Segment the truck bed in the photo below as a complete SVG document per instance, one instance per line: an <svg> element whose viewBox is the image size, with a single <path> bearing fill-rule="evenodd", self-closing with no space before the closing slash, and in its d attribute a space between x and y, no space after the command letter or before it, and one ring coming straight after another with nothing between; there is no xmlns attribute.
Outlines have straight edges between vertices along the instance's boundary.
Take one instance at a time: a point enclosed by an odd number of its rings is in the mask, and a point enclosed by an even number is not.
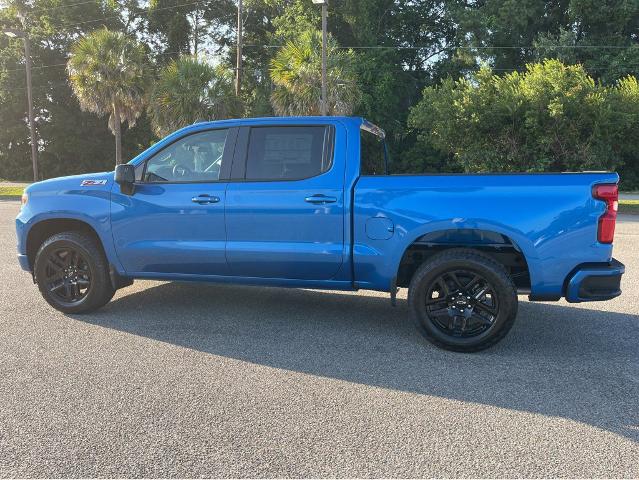
<svg viewBox="0 0 639 480"><path fill-rule="evenodd" d="M612 262L612 245L599 243L597 239L598 220L605 209L605 203L593 198L592 189L595 184L619 182L617 173L562 173L557 174L400 175L359 177L354 189L354 255L355 277L360 288L389 289L389 281L407 249L421 238L438 232L470 230L501 235L525 256L529 272L531 294L541 299L561 296L566 278L580 264ZM384 228L394 230L389 238L382 238L375 229L383 224Z"/></svg>

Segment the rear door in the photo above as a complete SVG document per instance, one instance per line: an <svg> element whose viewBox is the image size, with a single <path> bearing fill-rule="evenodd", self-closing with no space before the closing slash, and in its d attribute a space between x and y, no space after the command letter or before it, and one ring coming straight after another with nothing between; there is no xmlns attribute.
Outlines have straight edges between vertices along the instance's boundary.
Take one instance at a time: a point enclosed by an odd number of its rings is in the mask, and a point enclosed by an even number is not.
<svg viewBox="0 0 639 480"><path fill-rule="evenodd" d="M345 132L339 126L324 124L283 125L243 127L239 134L226 198L227 260L231 275L250 277L311 280L327 280L333 278L341 268L344 257L344 155L335 155L337 142L341 151L345 151Z"/></svg>

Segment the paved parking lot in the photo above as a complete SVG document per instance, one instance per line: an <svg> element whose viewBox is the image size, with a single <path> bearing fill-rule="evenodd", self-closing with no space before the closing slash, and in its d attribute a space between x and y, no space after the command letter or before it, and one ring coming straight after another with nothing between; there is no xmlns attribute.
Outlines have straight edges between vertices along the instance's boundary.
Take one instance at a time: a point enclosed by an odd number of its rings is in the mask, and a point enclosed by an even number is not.
<svg viewBox="0 0 639 480"><path fill-rule="evenodd" d="M0 201L0 476L80 477L95 476L232 476L378 476L506 476L639 477L639 217L626 217L618 226L615 256L627 265L623 297L602 304L528 303L523 296L518 321L508 337L494 349L470 356L437 350L417 337L402 299L394 310L385 295L368 292L352 293L142 282L118 292L114 300L100 312L86 316L66 316L49 308L16 261L13 219L19 207L15 201Z"/></svg>

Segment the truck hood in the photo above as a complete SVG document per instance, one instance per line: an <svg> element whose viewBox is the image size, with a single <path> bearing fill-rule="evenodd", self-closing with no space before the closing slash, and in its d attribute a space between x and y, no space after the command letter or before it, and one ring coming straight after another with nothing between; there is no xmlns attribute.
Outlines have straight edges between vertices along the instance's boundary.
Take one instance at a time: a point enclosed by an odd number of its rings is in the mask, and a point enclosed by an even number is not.
<svg viewBox="0 0 639 480"><path fill-rule="evenodd" d="M26 193L31 194L91 194L88 192L105 191L110 191L113 183L114 176L114 172L103 172L99 173L92 173L55 178L35 183L26 188Z"/></svg>

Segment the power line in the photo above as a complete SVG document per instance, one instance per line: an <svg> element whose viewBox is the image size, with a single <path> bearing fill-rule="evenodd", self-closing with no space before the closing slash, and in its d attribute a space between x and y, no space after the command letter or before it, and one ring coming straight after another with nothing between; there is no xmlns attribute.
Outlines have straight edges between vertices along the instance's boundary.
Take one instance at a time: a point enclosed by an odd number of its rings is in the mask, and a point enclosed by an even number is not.
<svg viewBox="0 0 639 480"><path fill-rule="evenodd" d="M38 69L38 70L57 67L65 67L68 63L60 63L58 64L44 65L36 66L32 67L32 71ZM609 69L612 67L606 66L591 66L585 65L586 70L602 70ZM521 69L515 68L497 68L489 67L493 71L518 71ZM160 53L154 54L154 56L160 56L167 55L180 54L183 52L164 52ZM16 69L4 70L5 73L11 73L20 72L24 71L24 68L18 68ZM626 64L622 65L619 65L619 67L635 67L639 66L639 64ZM221 57L225 55L221 54L207 54L207 56L216 57ZM235 70L235 67L230 69ZM522 69L526 67L523 65Z"/></svg>
<svg viewBox="0 0 639 480"><path fill-rule="evenodd" d="M67 63L50 64L40 65L32 67L32 70L39 69L44 69L58 67L66 67ZM177 54L181 54L184 52L176 51L171 52L167 52L155 53L151 56L160 56ZM24 71L24 68L15 68L17 69L4 70L4 72L9 73ZM213 54L207 53L206 56L209 57L220 57L224 55L220 54Z"/></svg>
<svg viewBox="0 0 639 480"><path fill-rule="evenodd" d="M86 1L69 4L63 4L56 6L45 8L39 8L31 10L25 13L30 14L36 12L48 11L55 10L62 8L69 8L82 5L89 4L96 4L96 6L100 6L96 0L88 0Z"/></svg>
<svg viewBox="0 0 639 480"><path fill-rule="evenodd" d="M55 67L66 66L66 63L61 63L57 64L48 64L36 66L32 66L32 70L41 69L51 68ZM23 68L19 68L15 69L5 70L3 71L9 73L15 72L22 71L25 69Z"/></svg>
<svg viewBox="0 0 639 480"><path fill-rule="evenodd" d="M600 49L625 49L639 46L634 44L627 46L601 45L555 45L544 47L495 46L476 47L464 46L460 46L442 47L441 50L468 49L468 50L479 49L519 49L544 50L558 48ZM407 47L401 46L339 46L338 49L390 49L401 50L406 49L419 50L433 47L417 46ZM244 44L243 47L260 48L281 48L286 45L278 45ZM42 69L66 66L66 62L56 64L48 64L31 67L33 69ZM181 6L205 3L205 0L171 7L164 7L164 9L177 8ZM155 56L159 56L176 54L180 54L184 52L165 52L153 54ZM23 69L19 68L4 71L8 73L20 71ZM223 54L207 54L207 56L214 56L219 57Z"/></svg>
<svg viewBox="0 0 639 480"><path fill-rule="evenodd" d="M38 90L58 87L63 86L71 86L68 81L49 84L48 83L32 86L33 90ZM498 71L506 73L509 72L521 71L517 69L493 68L492 67L491 71ZM609 70L609 67L592 67L587 69L593 71L602 71ZM19 91L23 91L27 89L27 87L16 87L11 89L12 92ZM624 67L633 68L639 70L639 64L629 64ZM255 70L251 69L252 73L261 73L261 71L256 69ZM236 98L236 95L229 95L228 98ZM235 70L235 68L230 68L230 70Z"/></svg>
<svg viewBox="0 0 639 480"><path fill-rule="evenodd" d="M32 90L38 90L42 89L53 88L62 86L69 85L69 83L65 81L66 82L59 82L52 84L48 84L36 85L32 87ZM13 93L13 91L23 91L27 89L27 87L17 87L11 89Z"/></svg>
<svg viewBox="0 0 639 480"><path fill-rule="evenodd" d="M150 10L143 12L142 11L137 13L138 16L145 16L157 11L170 10L188 6L210 3L210 0L198 0L200 1L191 2L178 5L162 7L154 8ZM103 17L95 19L88 20L76 23L68 23L66 24L52 25L58 27L71 27L83 25L89 23L101 22L106 20L119 19L121 15L115 15L111 16Z"/></svg>
<svg viewBox="0 0 639 480"><path fill-rule="evenodd" d="M33 87L34 90L38 89L58 87L57 86L69 85L68 81L52 84L47 84L37 85ZM505 73L514 72L524 72L524 69L508 68L490 68L491 71L496 72L501 72ZM609 66L593 66L585 68L588 71L606 71L612 68ZM621 67L633 70L639 70L639 64L626 64ZM26 90L26 87L16 87L11 89L14 91L21 91ZM249 70L255 74L262 73L262 71L258 69L252 70ZM229 70L235 71L236 69L232 67L229 67Z"/></svg>
<svg viewBox="0 0 639 480"><path fill-rule="evenodd" d="M601 71L610 70L613 68L609 66L589 66L591 67L586 66L585 69L587 71ZM507 72L524 71L525 67L520 68L522 69L512 68L496 68L488 67L492 71L500 71ZM639 64L626 64L619 67L625 67L631 69L635 69L639 68Z"/></svg>
<svg viewBox="0 0 639 480"><path fill-rule="evenodd" d="M599 49L625 49L634 47L639 45L634 44L629 46L606 45L569 45L531 46L463 46L438 47L441 50L458 50L456 49L473 50L504 49L541 50L568 48ZM337 46L336 49L380 49L403 50L421 50L436 47L434 44L429 46ZM276 45L244 44L244 47L265 48L281 48L287 45Z"/></svg>
<svg viewBox="0 0 639 480"><path fill-rule="evenodd" d="M518 49L541 50L560 48L585 48L602 49L600 48L609 49L625 49L635 47L639 45L635 44L625 46L613 45L559 45L537 46L491 46L469 47L450 47L453 48L484 49Z"/></svg>
<svg viewBox="0 0 639 480"><path fill-rule="evenodd" d="M59 86L69 84L66 80L65 82L49 85L51 84L38 85L32 88L43 88ZM154 73L158 73L162 67L154 65L149 65L148 69ZM66 66L66 63L60 63L55 65L46 65L39 67L41 68L59 66ZM176 53L182 53L180 52L164 52L156 54L159 56L162 55L172 55ZM5 70L5 72L21 72L25 70L23 68L19 68L14 70ZM214 57L220 57L224 55L220 54L207 54L207 56ZM26 90L26 87L18 87L11 90ZM229 70L235 71L235 68L228 67Z"/></svg>
<svg viewBox="0 0 639 480"><path fill-rule="evenodd" d="M461 46L439 47L442 50L453 50L457 49L474 50L515 49L542 50L560 48L593 49L625 49L637 45L635 44L627 46L613 45L559 45L537 46L517 46L513 45L499 46ZM427 46L393 46L375 45L373 46L338 46L337 49L373 49L420 50L434 47L433 45ZM150 10L136 12L137 16L145 16L157 11L171 10L187 6L197 5L205 3L209 3L209 0L199 0L178 5L154 8ZM120 15L114 15L75 23L65 23L52 26L61 27L72 27L91 23L120 18ZM49 10L66 7L71 7L95 2L95 0L90 0L71 4L58 6L42 10ZM245 47L271 48L280 48L284 46L275 44L270 45L250 44L244 44Z"/></svg>

